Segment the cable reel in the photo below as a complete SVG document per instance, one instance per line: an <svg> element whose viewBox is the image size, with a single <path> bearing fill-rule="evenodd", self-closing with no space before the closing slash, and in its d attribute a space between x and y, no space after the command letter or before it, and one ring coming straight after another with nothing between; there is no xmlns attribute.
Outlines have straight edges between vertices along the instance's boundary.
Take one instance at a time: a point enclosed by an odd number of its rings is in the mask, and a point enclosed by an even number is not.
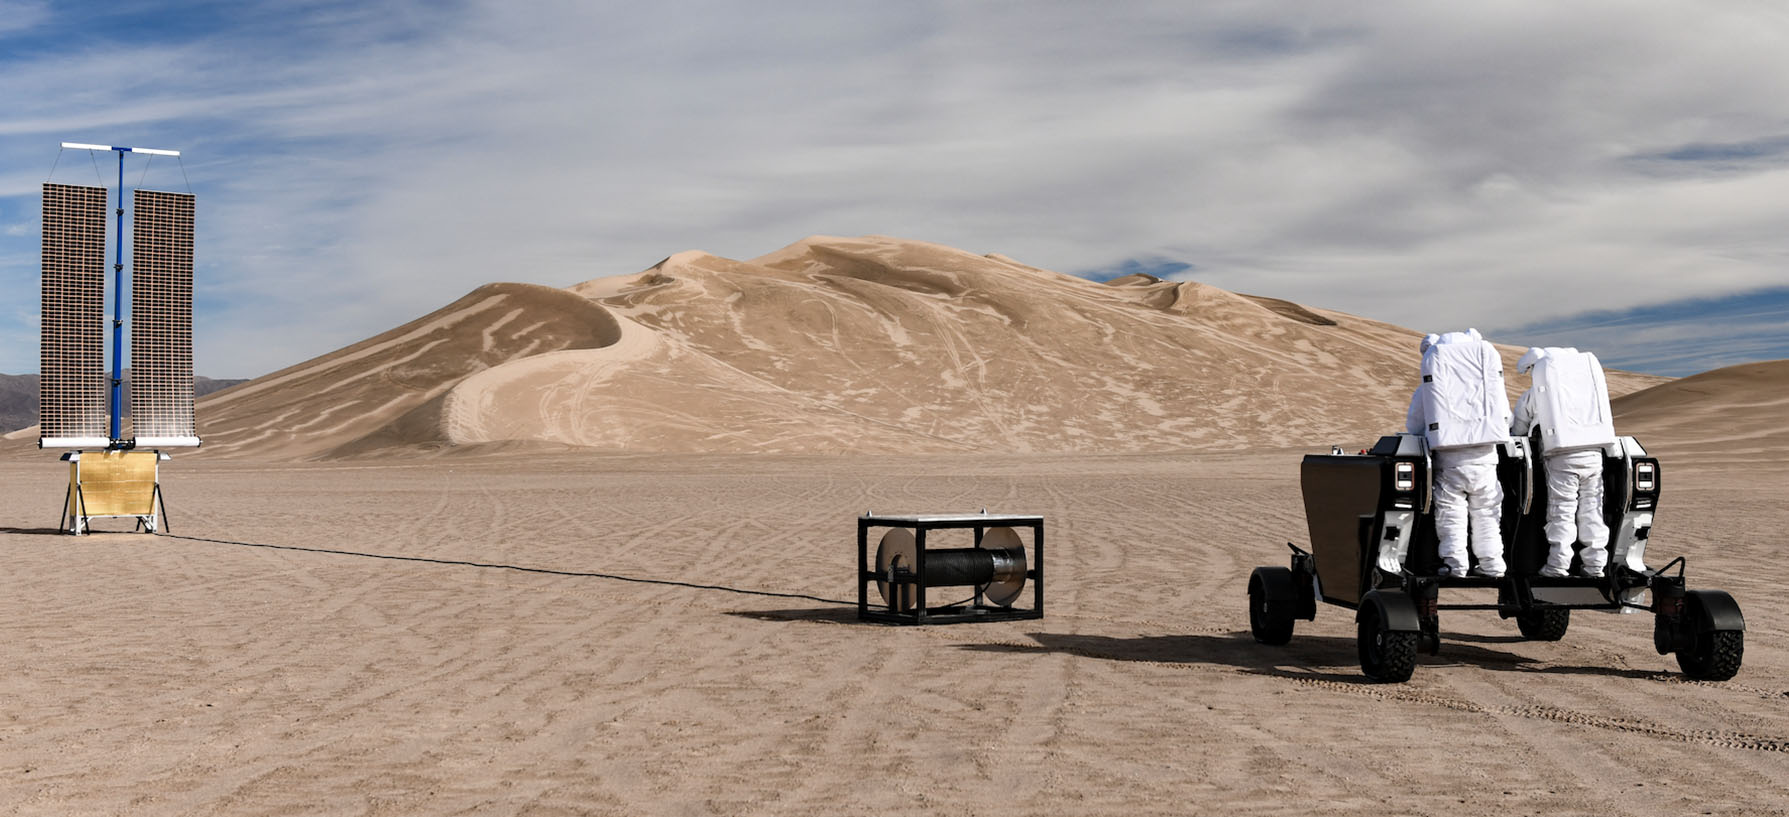
<svg viewBox="0 0 1789 817"><path fill-rule="evenodd" d="M1004 608L1020 597L1026 583L1028 567L1025 547L1018 533L1010 527L995 527L985 531L977 547L956 549L927 549L924 555L923 575L916 575L919 569L918 547L913 531L906 528L891 528L880 538L875 557L875 571L880 578L876 583L883 602L899 612L914 610L916 599L914 578L926 588L939 587L974 586L978 596ZM889 578L908 579L891 584Z"/></svg>

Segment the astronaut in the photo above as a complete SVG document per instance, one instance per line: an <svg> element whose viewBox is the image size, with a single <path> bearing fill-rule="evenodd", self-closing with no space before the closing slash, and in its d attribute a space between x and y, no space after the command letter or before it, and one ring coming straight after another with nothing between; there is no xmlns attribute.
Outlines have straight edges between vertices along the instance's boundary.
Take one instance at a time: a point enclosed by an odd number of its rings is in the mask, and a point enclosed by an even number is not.
<svg viewBox="0 0 1789 817"><path fill-rule="evenodd" d="M1530 348L1518 363L1518 372L1531 372L1532 385L1518 400L1511 428L1512 435L1525 436L1538 427L1548 492L1545 532L1550 552L1542 576L1566 577L1573 558L1573 542L1581 542L1579 576L1602 577L1607 561L1608 528L1603 519L1603 449L1615 441L1612 416L1603 369L1594 354L1570 348Z"/></svg>
<svg viewBox="0 0 1789 817"><path fill-rule="evenodd" d="M1446 575L1468 575L1468 541L1478 562L1469 574L1493 579L1506 573L1500 525L1503 492L1497 477L1498 445L1508 441L1510 413L1498 352L1474 328L1466 331L1427 335L1420 344L1422 381L1413 394L1407 414L1407 428L1411 433L1424 435L1433 457L1433 513Z"/></svg>

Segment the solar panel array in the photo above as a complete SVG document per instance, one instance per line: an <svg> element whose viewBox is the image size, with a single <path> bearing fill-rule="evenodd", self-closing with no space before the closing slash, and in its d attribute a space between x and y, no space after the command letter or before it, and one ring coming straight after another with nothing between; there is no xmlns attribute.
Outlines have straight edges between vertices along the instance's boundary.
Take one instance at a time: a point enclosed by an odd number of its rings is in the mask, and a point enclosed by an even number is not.
<svg viewBox="0 0 1789 817"><path fill-rule="evenodd" d="M199 446L194 417L194 396L192 314L194 234L194 195L140 190L134 191L131 352L131 411L135 439L139 446Z"/></svg>
<svg viewBox="0 0 1789 817"><path fill-rule="evenodd" d="M47 447L104 447L109 441L107 398L108 381L104 361L104 307L107 192L106 188L44 183L42 201L42 299L40 347L40 444Z"/></svg>

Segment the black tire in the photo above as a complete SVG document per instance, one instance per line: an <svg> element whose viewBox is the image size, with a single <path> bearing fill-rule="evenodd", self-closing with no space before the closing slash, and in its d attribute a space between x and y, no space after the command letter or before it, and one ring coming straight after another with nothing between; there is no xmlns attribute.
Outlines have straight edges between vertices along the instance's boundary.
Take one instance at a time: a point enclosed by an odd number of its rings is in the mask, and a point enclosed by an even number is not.
<svg viewBox="0 0 1789 817"><path fill-rule="evenodd" d="M1409 680L1414 672L1419 633L1387 631L1375 606L1366 605L1361 608L1357 631L1357 641L1362 672L1371 680L1386 683L1401 683Z"/></svg>
<svg viewBox="0 0 1789 817"><path fill-rule="evenodd" d="M1725 681L1734 677L1741 667L1744 647L1743 631L1730 630L1697 633L1689 647L1678 652L1677 659L1680 667L1687 677L1694 680Z"/></svg>
<svg viewBox="0 0 1789 817"><path fill-rule="evenodd" d="M1284 568L1258 568L1249 583L1249 614L1252 635L1258 643L1277 646L1287 644L1291 639L1294 628L1293 611L1288 604L1270 604L1264 582L1274 580L1273 571L1286 573L1286 580L1290 582L1290 571ZM1271 575L1263 576L1264 571Z"/></svg>
<svg viewBox="0 0 1789 817"><path fill-rule="evenodd" d="M1515 616L1519 630L1526 639L1537 641L1559 641L1566 635L1570 621L1570 609L1559 609L1541 608L1524 613L1520 613Z"/></svg>

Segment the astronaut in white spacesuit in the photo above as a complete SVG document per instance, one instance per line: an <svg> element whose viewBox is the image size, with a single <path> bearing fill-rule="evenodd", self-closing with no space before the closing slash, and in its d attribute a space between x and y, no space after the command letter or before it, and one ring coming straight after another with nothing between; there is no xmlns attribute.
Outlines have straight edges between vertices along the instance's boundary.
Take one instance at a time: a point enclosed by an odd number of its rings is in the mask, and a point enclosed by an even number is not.
<svg viewBox="0 0 1789 817"><path fill-rule="evenodd" d="M1413 394L1407 414L1407 428L1411 433L1424 435L1433 459L1433 515L1439 542L1439 554L1449 575L1468 575L1468 542L1478 562L1470 574L1485 577L1502 577L1507 570L1500 527L1503 492L1497 477L1498 445L1508 441L1510 411L1502 375L1500 354L1473 329L1426 337L1422 340L1422 382Z"/></svg>
<svg viewBox="0 0 1789 817"><path fill-rule="evenodd" d="M1609 530L1603 518L1603 450L1615 440L1611 410L1603 370L1595 355L1570 348L1530 348L1518 364L1518 372L1531 372L1533 384L1518 400L1510 432L1523 437L1538 427L1548 490L1545 532L1550 551L1542 576L1566 577L1573 558L1573 542L1581 543L1579 575L1600 578L1606 568Z"/></svg>

